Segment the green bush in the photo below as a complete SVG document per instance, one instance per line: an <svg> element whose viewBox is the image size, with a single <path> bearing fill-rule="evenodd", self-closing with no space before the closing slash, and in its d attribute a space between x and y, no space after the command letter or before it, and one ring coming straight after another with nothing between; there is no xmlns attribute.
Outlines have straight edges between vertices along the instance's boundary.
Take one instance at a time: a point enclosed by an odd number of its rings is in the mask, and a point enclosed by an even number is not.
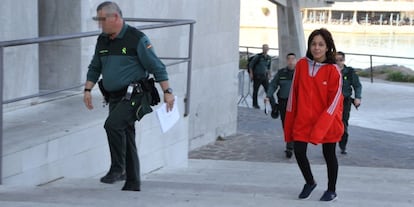
<svg viewBox="0 0 414 207"><path fill-rule="evenodd" d="M369 70L360 70L362 71L358 71L356 72L358 76L365 77L370 77L370 73Z"/></svg>
<svg viewBox="0 0 414 207"><path fill-rule="evenodd" d="M414 82L414 77L413 75L403 74L402 72L398 71L392 71L394 72L390 72L387 77L387 80L391 81L402 82Z"/></svg>
<svg viewBox="0 0 414 207"><path fill-rule="evenodd" d="M240 58L239 63L239 68L242 69L247 69L247 62L248 62L247 58Z"/></svg>
<svg viewBox="0 0 414 207"><path fill-rule="evenodd" d="M401 72L397 71L393 72L392 72L388 74L387 79L387 80L391 81L395 81L404 82L403 79L404 81L404 76Z"/></svg>
<svg viewBox="0 0 414 207"><path fill-rule="evenodd" d="M389 68L384 68L386 69L380 70L377 72L380 74L386 74L394 72L393 71L393 70Z"/></svg>

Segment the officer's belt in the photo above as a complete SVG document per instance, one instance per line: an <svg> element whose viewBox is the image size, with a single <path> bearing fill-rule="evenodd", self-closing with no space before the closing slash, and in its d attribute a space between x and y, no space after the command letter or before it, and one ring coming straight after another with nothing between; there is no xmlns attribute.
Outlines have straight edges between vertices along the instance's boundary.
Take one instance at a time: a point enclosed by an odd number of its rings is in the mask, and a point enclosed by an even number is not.
<svg viewBox="0 0 414 207"><path fill-rule="evenodd" d="M126 95L127 89L129 87L126 87L122 89L117 91L109 92L109 97L112 98L117 98L122 97ZM133 85L133 90L132 94L139 94L143 92L143 91L142 87L140 83L135 82L130 84Z"/></svg>
<svg viewBox="0 0 414 207"><path fill-rule="evenodd" d="M127 88L128 87L126 87L122 89L117 91L108 92L109 97L112 98L116 98L124 96L126 92Z"/></svg>

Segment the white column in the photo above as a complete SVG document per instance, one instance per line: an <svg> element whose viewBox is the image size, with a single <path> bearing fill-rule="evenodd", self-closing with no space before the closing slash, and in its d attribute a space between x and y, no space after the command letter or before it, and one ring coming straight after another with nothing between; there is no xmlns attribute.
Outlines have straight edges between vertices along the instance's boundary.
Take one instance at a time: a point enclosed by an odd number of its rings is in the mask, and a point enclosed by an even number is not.
<svg viewBox="0 0 414 207"><path fill-rule="evenodd" d="M383 19L383 14L381 14L380 17L379 22L380 20L380 25L382 25Z"/></svg>
<svg viewBox="0 0 414 207"><path fill-rule="evenodd" d="M303 22L307 22L308 20L308 9L304 8L306 9L303 9L303 13L302 20Z"/></svg>
<svg viewBox="0 0 414 207"><path fill-rule="evenodd" d="M397 14L396 22L396 26L399 26L399 21L400 17L399 19L399 14Z"/></svg>
<svg viewBox="0 0 414 207"><path fill-rule="evenodd" d="M357 19L357 12L355 9L353 16L353 20L352 24L358 24Z"/></svg>
<svg viewBox="0 0 414 207"><path fill-rule="evenodd" d="M303 29L303 25L301 20L300 11L299 0L292 0L287 2L287 6L277 5L278 22L279 62L279 68L286 66L286 61L285 57L287 53L293 52L299 57L304 56L306 51L305 39Z"/></svg>
<svg viewBox="0 0 414 207"><path fill-rule="evenodd" d="M332 14L332 10L328 10L328 24L331 24Z"/></svg>

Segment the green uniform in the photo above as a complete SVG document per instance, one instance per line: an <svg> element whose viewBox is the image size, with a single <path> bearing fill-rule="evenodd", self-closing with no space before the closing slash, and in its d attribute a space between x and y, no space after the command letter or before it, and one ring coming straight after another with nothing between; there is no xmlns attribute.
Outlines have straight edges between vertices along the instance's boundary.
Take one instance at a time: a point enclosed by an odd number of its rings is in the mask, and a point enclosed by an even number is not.
<svg viewBox="0 0 414 207"><path fill-rule="evenodd" d="M279 98L287 99L289 96L289 94L293 77L294 71L295 70L290 70L286 67L281 69L277 72L272 80L269 85L269 88L267 93L267 97L272 98L274 93L275 93L277 89L277 96Z"/></svg>
<svg viewBox="0 0 414 207"><path fill-rule="evenodd" d="M344 67L341 71L343 79L342 91L343 97L344 95L343 108L343 115L342 119L344 126L344 132L340 142L339 141L339 146L341 150L345 152L347 143L348 141L349 134L348 133L348 123L350 115L351 105L352 107L352 95L354 90L355 95L354 93L355 98L361 99L362 86L359 79L358 75L355 73L354 69L350 67L344 66Z"/></svg>
<svg viewBox="0 0 414 207"><path fill-rule="evenodd" d="M353 68L345 66L344 67L341 71L343 78L343 85L342 92L344 97L347 98L351 97L354 89L355 94L355 98L361 99L362 86L360 82L359 77L355 72Z"/></svg>
<svg viewBox="0 0 414 207"><path fill-rule="evenodd" d="M287 68L289 67L284 67L286 68L279 69L270 83L269 86L267 93L267 97L268 97L272 106L276 104L273 94L277 91L278 103L278 107L280 114L283 128L284 126L284 118L285 120L287 102L289 95L294 73L294 70L291 70ZM286 145L286 152L289 153L294 150L293 149L293 142L287 142Z"/></svg>
<svg viewBox="0 0 414 207"><path fill-rule="evenodd" d="M112 92L124 89L132 82L148 77L148 73L152 73L154 76L157 82L169 79L164 65L155 54L148 38L143 33L128 25L125 23L120 33L114 40L110 40L107 34L102 34L98 37L98 41L95 49L95 53L89 67L87 75L87 80L96 83L101 74L102 75L104 86L107 91Z"/></svg>
<svg viewBox="0 0 414 207"><path fill-rule="evenodd" d="M257 100L258 91L260 86L262 85L266 93L267 93L268 85L268 76L270 69L271 61L271 57L268 55L261 54L257 54L252 60L249 64L249 68L252 69L253 73L253 97L252 95L253 103L253 107L258 108L259 108Z"/></svg>
<svg viewBox="0 0 414 207"><path fill-rule="evenodd" d="M105 122L104 127L106 131L111 155L111 166L108 174L121 174L125 172L127 181L124 187L128 186L136 189L140 189L140 171L139 162L135 140L135 129L134 124L137 119L136 112L145 100L146 93L134 93L130 100L123 99L126 89L131 82L149 78L149 73L153 74L156 82L168 80L168 76L164 65L155 54L148 38L143 33L132 27L124 23L123 27L117 37L111 40L107 34L101 34L98 38L93 58L90 64L87 74L87 80L95 83L102 74L103 84L104 88L109 92L109 114Z"/></svg>
<svg viewBox="0 0 414 207"><path fill-rule="evenodd" d="M255 55L255 56L249 64L249 68L253 70L253 74L256 75L264 75L268 73L270 69L271 62L271 58L269 55L257 54L259 55Z"/></svg>

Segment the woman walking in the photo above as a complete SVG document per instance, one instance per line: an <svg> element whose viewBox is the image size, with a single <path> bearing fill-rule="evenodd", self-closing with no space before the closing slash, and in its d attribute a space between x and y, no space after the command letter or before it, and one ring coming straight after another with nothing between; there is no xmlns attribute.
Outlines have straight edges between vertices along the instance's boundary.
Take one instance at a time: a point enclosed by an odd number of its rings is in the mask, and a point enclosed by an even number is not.
<svg viewBox="0 0 414 207"><path fill-rule="evenodd" d="M306 182L298 199L308 199L317 184L313 177L309 161L307 157L307 145L310 143L315 145L322 144L323 152L327 167L328 181L327 189L320 199L322 201L331 201L337 199L336 188L336 184L338 172L338 161L335 153L336 143L340 140L344 130L342 120L342 107L343 102L341 73L339 69L335 64L335 58L336 50L331 33L327 30L322 28L314 31L309 35L306 57L301 58L297 63L287 105L285 123L284 129L286 142L294 142L294 153L299 167Z"/></svg>

